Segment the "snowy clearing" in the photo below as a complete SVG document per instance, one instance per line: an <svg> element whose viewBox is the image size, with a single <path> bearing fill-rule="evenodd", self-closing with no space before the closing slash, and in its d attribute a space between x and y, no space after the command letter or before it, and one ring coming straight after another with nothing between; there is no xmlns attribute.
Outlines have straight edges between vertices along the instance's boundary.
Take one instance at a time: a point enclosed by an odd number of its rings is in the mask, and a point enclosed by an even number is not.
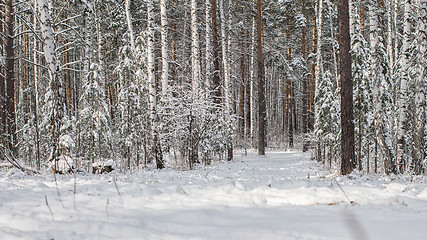
<svg viewBox="0 0 427 240"><path fill-rule="evenodd" d="M310 159L310 153L282 152L267 152L267 157L258 157L254 152L245 157L239 154L233 162L218 163L192 171L160 170L146 170L124 175L117 173L101 175L76 175L76 194L74 195L74 176L56 175L58 184L57 190L54 175L28 176L13 170L0 176L0 239L173 239L373 239L427 239L427 200L426 177L420 177L411 180L410 176L393 179L380 175L365 175L361 177L340 177Z"/></svg>

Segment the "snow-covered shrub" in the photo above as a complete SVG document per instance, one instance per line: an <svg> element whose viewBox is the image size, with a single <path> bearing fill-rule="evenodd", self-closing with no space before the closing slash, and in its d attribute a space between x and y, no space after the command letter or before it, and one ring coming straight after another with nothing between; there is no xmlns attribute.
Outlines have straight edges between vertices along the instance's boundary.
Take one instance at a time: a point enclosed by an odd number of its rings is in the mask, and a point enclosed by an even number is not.
<svg viewBox="0 0 427 240"><path fill-rule="evenodd" d="M112 172L116 168L115 163L113 160L107 160L109 161L101 162L96 162L92 164L92 173L95 174L100 174Z"/></svg>
<svg viewBox="0 0 427 240"><path fill-rule="evenodd" d="M51 162L50 169L51 167L51 172L57 174L57 173L61 174L65 174L74 172L75 168L74 160L71 157L64 155L59 156L59 157L52 161Z"/></svg>

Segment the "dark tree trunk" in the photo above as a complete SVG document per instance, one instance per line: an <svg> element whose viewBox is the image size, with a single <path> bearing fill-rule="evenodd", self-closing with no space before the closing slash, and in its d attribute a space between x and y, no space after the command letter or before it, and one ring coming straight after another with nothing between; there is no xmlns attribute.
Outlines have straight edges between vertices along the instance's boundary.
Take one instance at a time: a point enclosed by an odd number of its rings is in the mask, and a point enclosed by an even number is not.
<svg viewBox="0 0 427 240"><path fill-rule="evenodd" d="M15 61L14 48L14 34L13 30L14 26L13 5L13 0L7 0L5 4L5 19L6 27L5 31L6 41L6 65L6 74L6 114L7 138L8 146L11 151L16 154L15 143L16 145L16 132L15 109L14 105L15 101L15 76L14 65Z"/></svg>
<svg viewBox="0 0 427 240"><path fill-rule="evenodd" d="M265 133L266 111L265 88L265 69L264 65L263 44L263 34L262 11L262 0L257 0L257 55L258 77L258 108L259 106L258 113L259 118L258 141L258 155L265 155Z"/></svg>
<svg viewBox="0 0 427 240"><path fill-rule="evenodd" d="M287 107L288 115L287 113L288 121L288 147L293 149L294 145L294 120L293 115L294 117L293 110L293 83L292 81L289 77L286 84L287 100ZM286 38L289 42L290 40L290 30L289 17L288 17L286 21ZM292 51L290 46L288 46L286 60L287 58L288 63L291 62L292 58ZM289 11L288 9L287 12L287 16L289 16Z"/></svg>
<svg viewBox="0 0 427 240"><path fill-rule="evenodd" d="M351 75L350 37L349 28L349 0L338 0L338 6L339 40L340 67L341 97L341 125L342 129L341 144L342 151L341 168L341 174L344 175L351 173L356 166L354 150L354 133L353 110L353 85Z"/></svg>
<svg viewBox="0 0 427 240"><path fill-rule="evenodd" d="M0 116L0 147L4 142L5 137L4 135L6 131L5 129L6 127L6 100L5 86L6 86L5 82L4 73L4 68L1 64L0 67ZM0 23L0 33L3 33L3 23ZM0 44L2 47L4 43L3 38L0 38ZM3 19L3 14L4 13L0 12L0 19ZM0 49L0 54L3 55L3 49Z"/></svg>
<svg viewBox="0 0 427 240"><path fill-rule="evenodd" d="M214 69L212 82L213 84L213 99L215 104L221 104L222 100L221 95L222 97L221 87L220 72L219 65L220 67L219 60L219 55L218 50L219 52L218 43L218 36L217 15L217 7L216 0L210 0L211 5L212 23L212 33L213 59L213 65Z"/></svg>
<svg viewBox="0 0 427 240"><path fill-rule="evenodd" d="M308 81L305 72L304 75L302 83L302 92L303 90L302 97L302 124L303 142L303 146L302 151L304 152L308 151L308 143L307 139L308 127L308 108L307 81ZM302 35L301 39L302 43L302 56L305 61L306 59L306 29L304 26L302 29ZM305 18L305 0L302 0L302 14Z"/></svg>

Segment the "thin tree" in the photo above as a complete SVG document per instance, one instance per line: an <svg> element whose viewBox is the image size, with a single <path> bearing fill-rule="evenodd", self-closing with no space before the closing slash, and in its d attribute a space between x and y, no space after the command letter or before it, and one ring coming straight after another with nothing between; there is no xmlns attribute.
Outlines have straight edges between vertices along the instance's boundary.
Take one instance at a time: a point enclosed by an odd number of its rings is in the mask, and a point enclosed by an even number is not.
<svg viewBox="0 0 427 240"><path fill-rule="evenodd" d="M354 150L354 133L353 110L353 86L351 74L350 36L349 29L349 0L338 0L339 45L340 65L341 100L341 126L342 130L341 141L342 154L341 165L341 174L344 175L351 173L356 166Z"/></svg>
<svg viewBox="0 0 427 240"><path fill-rule="evenodd" d="M263 34L262 11L262 0L257 0L257 49L258 83L258 113L259 119L258 117L259 122L258 127L258 155L265 155L265 133L266 111L265 88L265 71L263 49Z"/></svg>

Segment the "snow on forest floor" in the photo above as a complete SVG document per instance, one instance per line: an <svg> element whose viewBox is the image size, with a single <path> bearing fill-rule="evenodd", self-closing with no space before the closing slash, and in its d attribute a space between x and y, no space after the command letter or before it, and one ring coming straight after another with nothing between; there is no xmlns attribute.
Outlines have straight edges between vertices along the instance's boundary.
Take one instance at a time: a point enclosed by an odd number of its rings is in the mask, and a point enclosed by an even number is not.
<svg viewBox="0 0 427 240"><path fill-rule="evenodd" d="M106 175L76 175L76 194L74 195L74 177L57 175L57 188L53 174L29 176L18 173L0 174L0 239L91 239L183 239L187 240L198 239L301 239L305 240L324 239L427 239L427 191L426 176L413 180L408 176L394 179L381 175L370 175L351 177L340 177L310 159L310 153L269 151L264 158L252 153L245 157L238 153L233 162L218 163L192 171L160 170L143 170L130 174L113 173Z"/></svg>

